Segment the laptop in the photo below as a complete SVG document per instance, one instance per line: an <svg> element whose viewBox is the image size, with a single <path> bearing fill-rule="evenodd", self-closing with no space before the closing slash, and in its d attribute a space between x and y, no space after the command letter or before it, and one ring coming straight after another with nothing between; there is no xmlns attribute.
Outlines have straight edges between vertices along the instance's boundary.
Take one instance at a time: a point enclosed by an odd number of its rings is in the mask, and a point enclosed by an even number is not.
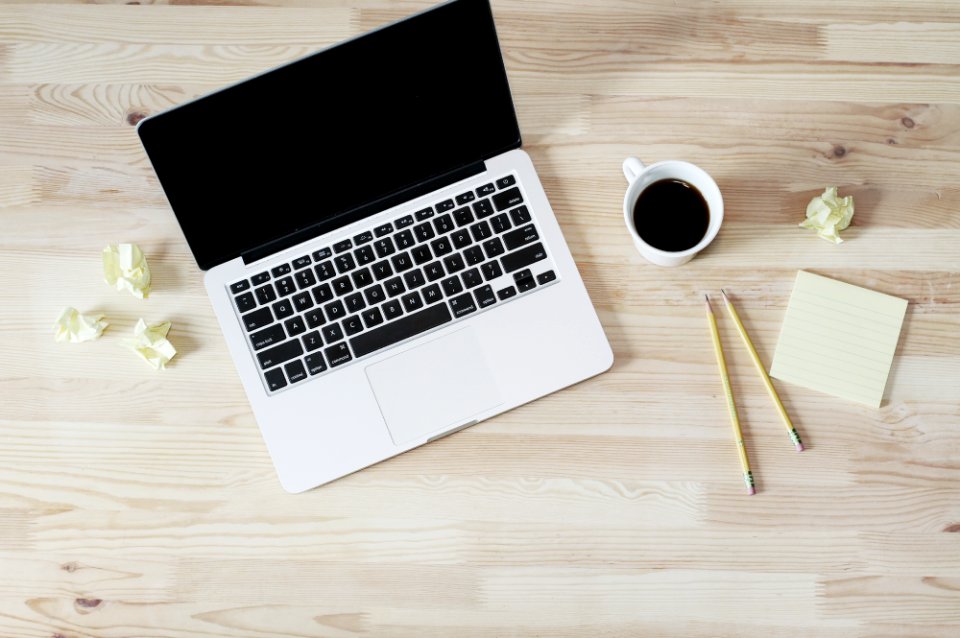
<svg viewBox="0 0 960 638"><path fill-rule="evenodd" d="M612 352L529 156L521 148L521 138L488 0L454 0L142 120L136 129L199 267L205 271L205 287L282 486L291 493L304 491L457 431L602 372L612 366Z"/></svg>

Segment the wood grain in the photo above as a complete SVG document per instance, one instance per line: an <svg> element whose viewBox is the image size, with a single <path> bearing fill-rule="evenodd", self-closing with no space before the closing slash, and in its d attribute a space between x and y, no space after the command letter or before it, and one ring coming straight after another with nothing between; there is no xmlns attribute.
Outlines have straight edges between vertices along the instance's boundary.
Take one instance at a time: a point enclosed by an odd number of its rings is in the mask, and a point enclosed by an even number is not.
<svg viewBox="0 0 960 638"><path fill-rule="evenodd" d="M932 0L543 1L493 0L495 15L527 150L532 156L617 357L611 372L304 495L281 492L206 299L201 278L132 128L139 118L430 5L422 0L288 0L97 4L0 0L0 554L0 635L22 638L381 636L573 636L956 637L960 627L960 11L954 3ZM761 494L743 496L699 295L732 291L763 360L770 363L796 270L802 268L907 298L910 304L883 405L876 411L780 383L781 396L811 449L800 456L793 451L731 325L719 322ZM712 172L724 193L727 217L715 244L678 270L653 267L638 257L623 227L621 160L687 158ZM155 291L146 303L114 292L101 283L99 249L117 240L141 243L155 273ZM808 200L832 183L856 198L857 214L837 247L797 228ZM118 346L120 338L139 317L171 320L179 354L167 371L156 374ZM64 304L106 313L112 323L102 341L76 346L53 343L49 325Z"/></svg>

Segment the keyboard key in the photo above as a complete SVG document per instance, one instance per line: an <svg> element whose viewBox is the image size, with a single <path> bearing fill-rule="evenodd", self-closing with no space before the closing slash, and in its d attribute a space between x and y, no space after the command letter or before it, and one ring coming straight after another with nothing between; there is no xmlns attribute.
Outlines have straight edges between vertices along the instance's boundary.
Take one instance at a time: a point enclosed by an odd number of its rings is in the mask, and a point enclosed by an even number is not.
<svg viewBox="0 0 960 638"><path fill-rule="evenodd" d="M459 205L465 204L474 200L476 195L471 191L469 191L456 196L455 199L456 203Z"/></svg>
<svg viewBox="0 0 960 638"><path fill-rule="evenodd" d="M342 296L353 291L354 289L349 276L342 276L332 281L332 286L334 291L338 296Z"/></svg>
<svg viewBox="0 0 960 638"><path fill-rule="evenodd" d="M376 308L370 308L362 313L362 317L365 325L367 328L371 328L384 322L380 309Z"/></svg>
<svg viewBox="0 0 960 638"><path fill-rule="evenodd" d="M321 353L315 353L307 356L304 360L308 371L311 375L315 375L328 369Z"/></svg>
<svg viewBox="0 0 960 638"><path fill-rule="evenodd" d="M309 311L304 315L309 328L316 328L325 323L325 318L321 309L317 308Z"/></svg>
<svg viewBox="0 0 960 638"><path fill-rule="evenodd" d="M390 276L394 273L388 261L384 260L373 264L372 268L374 276L378 281Z"/></svg>
<svg viewBox="0 0 960 638"><path fill-rule="evenodd" d="M496 297L490 285L485 285L474 290L474 296L479 307L482 308L488 307L496 302Z"/></svg>
<svg viewBox="0 0 960 638"><path fill-rule="evenodd" d="M442 215L434 220L433 224L438 234L441 235L451 231L454 228L452 219L450 215Z"/></svg>
<svg viewBox="0 0 960 638"><path fill-rule="evenodd" d="M359 333L363 330L363 325L359 315L353 315L343 320L342 325L345 333L349 336Z"/></svg>
<svg viewBox="0 0 960 638"><path fill-rule="evenodd" d="M374 235L377 237L381 237L385 235L393 232L394 228L392 223L386 223L376 227L374 230Z"/></svg>
<svg viewBox="0 0 960 638"><path fill-rule="evenodd" d="M372 231L364 231L354 236L353 241L358 246L372 241L374 237Z"/></svg>
<svg viewBox="0 0 960 638"><path fill-rule="evenodd" d="M436 210L439 214L450 210L454 208L454 203L452 199L447 199L436 204Z"/></svg>
<svg viewBox="0 0 960 638"><path fill-rule="evenodd" d="M255 290L258 302L263 305L276 300L277 296L272 284L267 284Z"/></svg>
<svg viewBox="0 0 960 638"><path fill-rule="evenodd" d="M472 242L469 231L464 228L453 232L450 236L450 239L455 249L461 249L471 244Z"/></svg>
<svg viewBox="0 0 960 638"><path fill-rule="evenodd" d="M385 237L374 243L374 244L378 257L383 258L397 251L391 238Z"/></svg>
<svg viewBox="0 0 960 638"><path fill-rule="evenodd" d="M475 311L477 307L471 294L466 292L465 294L451 298L449 301L452 312L454 317L460 317Z"/></svg>
<svg viewBox="0 0 960 638"><path fill-rule="evenodd" d="M414 224L414 218L410 215L406 215L396 220L395 223L397 230L401 229L406 228Z"/></svg>
<svg viewBox="0 0 960 638"><path fill-rule="evenodd" d="M309 266L311 263L311 259L309 255L304 255L294 260L293 263L294 268L297 269L303 268Z"/></svg>
<svg viewBox="0 0 960 638"><path fill-rule="evenodd" d="M251 281L254 286L259 285L265 283L270 280L270 276L269 272L265 271L251 277Z"/></svg>
<svg viewBox="0 0 960 638"><path fill-rule="evenodd" d="M416 211L414 215L417 221L422 221L429 218L433 216L434 212L431 206L417 211Z"/></svg>
<svg viewBox="0 0 960 638"><path fill-rule="evenodd" d="M478 265L486 259L482 250L479 246L472 246L463 251L463 255L467 265Z"/></svg>
<svg viewBox="0 0 960 638"><path fill-rule="evenodd" d="M491 237L492 233L490 226L485 220L471 226L471 233L473 236L475 241L482 241Z"/></svg>
<svg viewBox="0 0 960 638"><path fill-rule="evenodd" d="M507 213L501 213L490 220L494 233L501 233L512 227L508 217Z"/></svg>
<svg viewBox="0 0 960 638"><path fill-rule="evenodd" d="M288 320L284 324L288 335L292 337L301 334L306 331L306 326L302 317L296 316Z"/></svg>
<svg viewBox="0 0 960 638"><path fill-rule="evenodd" d="M367 306L361 293L357 292L344 298L344 301L347 311L353 313L358 312Z"/></svg>
<svg viewBox="0 0 960 638"><path fill-rule="evenodd" d="M272 308L277 319L282 319L293 314L293 307L290 300L284 299L273 304Z"/></svg>
<svg viewBox="0 0 960 638"><path fill-rule="evenodd" d="M321 304L333 299L333 291L329 283L323 283L313 288L312 291L313 296L317 304Z"/></svg>
<svg viewBox="0 0 960 638"><path fill-rule="evenodd" d="M423 242L427 241L435 237L434 228L428 223L424 223L414 227L414 232L418 241Z"/></svg>
<svg viewBox="0 0 960 638"><path fill-rule="evenodd" d="M536 243L504 256L501 260L504 270L508 273L518 270L546 258L546 253L542 243Z"/></svg>
<svg viewBox="0 0 960 638"><path fill-rule="evenodd" d="M331 261L325 261L313 267L319 280L322 281L329 279L335 276L335 271Z"/></svg>
<svg viewBox="0 0 960 638"><path fill-rule="evenodd" d="M404 292L405 292L405 287L400 277L395 277L386 281L384 285L387 293L390 297L394 297Z"/></svg>
<svg viewBox="0 0 960 638"><path fill-rule="evenodd" d="M501 301L516 296L517 292L513 285L498 291L497 295Z"/></svg>
<svg viewBox="0 0 960 638"><path fill-rule="evenodd" d="M251 334L249 339L255 350L259 350L270 345L283 341L286 337L282 325L275 324Z"/></svg>
<svg viewBox="0 0 960 638"><path fill-rule="evenodd" d="M242 313L246 312L256 307L256 302L252 293L251 292L247 292L240 295L235 298L235 303L239 312Z"/></svg>
<svg viewBox="0 0 960 638"><path fill-rule="evenodd" d="M294 306L298 312L302 312L307 309L313 306L314 304L309 292L302 292L292 297L292 299Z"/></svg>
<svg viewBox="0 0 960 638"><path fill-rule="evenodd" d="M443 259L443 262L448 273L455 273L465 268L465 264L462 258L459 254L453 254Z"/></svg>
<svg viewBox="0 0 960 638"><path fill-rule="evenodd" d="M401 298L404 308L408 313L417 310L423 306L423 303L419 293L414 291L405 295Z"/></svg>
<svg viewBox="0 0 960 638"><path fill-rule="evenodd" d="M291 268L289 264L282 264L271 269L271 271L274 277L279 277L287 274L291 272Z"/></svg>
<svg viewBox="0 0 960 638"><path fill-rule="evenodd" d="M412 247L415 243L412 231L406 230L396 234L394 238L396 245L399 250L404 250Z"/></svg>
<svg viewBox="0 0 960 638"><path fill-rule="evenodd" d="M338 300L326 305L324 308L326 314L329 321L335 321L340 319L346 315L342 301Z"/></svg>
<svg viewBox="0 0 960 638"><path fill-rule="evenodd" d="M421 265L431 260L433 256L428 245L419 245L410 251L416 265Z"/></svg>
<svg viewBox="0 0 960 638"><path fill-rule="evenodd" d="M373 278L368 268L363 268L353 273L352 276L355 287L359 289L373 283Z"/></svg>
<svg viewBox="0 0 960 638"><path fill-rule="evenodd" d="M536 286L536 282L532 276L527 277L523 278L516 281L516 286L520 292L524 292L528 291L532 289Z"/></svg>
<svg viewBox="0 0 960 638"><path fill-rule="evenodd" d="M291 340L258 353L257 356L262 369L266 369L278 365L303 354L303 349L299 340Z"/></svg>
<svg viewBox="0 0 960 638"><path fill-rule="evenodd" d="M442 237L430 243L434 253L438 257L449 253L453 250L450 241L447 237Z"/></svg>
<svg viewBox="0 0 960 638"><path fill-rule="evenodd" d="M453 217L458 226L464 226L474 221L474 217L471 211L468 207L463 207L453 212Z"/></svg>
<svg viewBox="0 0 960 638"><path fill-rule="evenodd" d="M556 280L556 274L552 269L541 274L537 275L537 282L540 286L550 282Z"/></svg>
<svg viewBox="0 0 960 638"><path fill-rule="evenodd" d="M289 295L296 291L296 288L292 277L285 277L275 282L275 285L278 293L281 297Z"/></svg>
<svg viewBox="0 0 960 638"><path fill-rule="evenodd" d="M342 254L335 257L334 261L340 274L344 273L354 269L356 265L352 255L348 253Z"/></svg>
<svg viewBox="0 0 960 638"><path fill-rule="evenodd" d="M396 255L391 259L394 269L398 273L408 270L413 267L413 263L409 253L404 252Z"/></svg>
<svg viewBox="0 0 960 638"><path fill-rule="evenodd" d="M287 382L284 376L282 369L278 368L267 372L266 372L264 376L270 391L275 391L287 386Z"/></svg>
<svg viewBox="0 0 960 638"><path fill-rule="evenodd" d="M423 273L420 269L415 269L415 270L408 272L404 275L404 280L408 289L412 290L421 286L426 283Z"/></svg>
<svg viewBox="0 0 960 638"><path fill-rule="evenodd" d="M422 333L449 322L452 318L445 304L437 304L408 315L352 338L350 342L358 358Z"/></svg>
<svg viewBox="0 0 960 638"><path fill-rule="evenodd" d="M535 227L531 224L518 228L503 235L503 240L508 250L513 250L522 246L530 243L539 239L539 236Z"/></svg>
<svg viewBox="0 0 960 638"><path fill-rule="evenodd" d="M463 291L463 287L459 278L459 277L454 276L443 280L441 284L447 296L452 296Z"/></svg>
<svg viewBox="0 0 960 638"><path fill-rule="evenodd" d="M483 279L478 268L473 268L462 273L461 277L467 289L473 288L483 283Z"/></svg>
<svg viewBox="0 0 960 638"><path fill-rule="evenodd" d="M242 316L242 321L247 331L252 331L267 325L273 322L273 317L269 308L265 307Z"/></svg>
<svg viewBox="0 0 960 638"><path fill-rule="evenodd" d="M509 212L514 224L518 226L522 224L529 223L532 219L526 206L521 206Z"/></svg>
<svg viewBox="0 0 960 638"><path fill-rule="evenodd" d="M397 318L403 314L402 306L399 300L391 300L382 305L382 309L387 321Z"/></svg>
<svg viewBox="0 0 960 638"><path fill-rule="evenodd" d="M422 291L423 299L427 305L443 300L443 296L439 284L433 284L423 289Z"/></svg>
<svg viewBox="0 0 960 638"><path fill-rule="evenodd" d="M336 367L352 360L352 356L346 343L347 342L343 342L324 349L324 353L331 367Z"/></svg>
<svg viewBox="0 0 960 638"><path fill-rule="evenodd" d="M337 323L332 323L322 328L321 332L324 339L328 344L341 340L344 336L339 324Z"/></svg>
<svg viewBox="0 0 960 638"><path fill-rule="evenodd" d="M317 329L306 334L301 337L305 350L309 352L317 349L323 345L323 342L319 331Z"/></svg>
<svg viewBox="0 0 960 638"><path fill-rule="evenodd" d="M248 290L250 287L250 282L245 279L231 285L230 288L231 292L235 294Z"/></svg>
<svg viewBox="0 0 960 638"><path fill-rule="evenodd" d="M496 181L497 187L501 189L506 188L515 184L515 177L512 175L508 175L501 178Z"/></svg>
<svg viewBox="0 0 960 638"><path fill-rule="evenodd" d="M301 290L313 286L317 282L314 274L310 269L298 271L295 275L295 277L298 286Z"/></svg>
<svg viewBox="0 0 960 638"><path fill-rule="evenodd" d="M473 204L473 209L477 219L483 219L493 214L494 210L489 199L483 199Z"/></svg>
<svg viewBox="0 0 960 638"><path fill-rule="evenodd" d="M515 272L513 276L515 281L518 281L525 278L532 277L532 271L529 269L523 269Z"/></svg>
<svg viewBox="0 0 960 638"><path fill-rule="evenodd" d="M498 261L492 261L484 264L481 268L485 278L488 281L500 277L503 273Z"/></svg>
<svg viewBox="0 0 960 638"><path fill-rule="evenodd" d="M386 296L383 287L379 283L366 289L364 292L367 302L371 305L375 305L385 300Z"/></svg>
<svg viewBox="0 0 960 638"><path fill-rule="evenodd" d="M354 251L355 258L358 264L363 265L370 263L376 259L373 249L369 246L363 246Z"/></svg>
<svg viewBox="0 0 960 638"><path fill-rule="evenodd" d="M312 257L315 262L319 262L323 260L331 257L332 253L331 249L329 247L323 248L313 252Z"/></svg>
<svg viewBox="0 0 960 638"><path fill-rule="evenodd" d="M445 274L442 265L439 261L435 261L424 267L424 271L428 280L432 282L442 278Z"/></svg>
<svg viewBox="0 0 960 638"><path fill-rule="evenodd" d="M519 189L515 187L508 190L502 191L492 196L492 201L497 211L502 211L522 203L523 199Z"/></svg>
<svg viewBox="0 0 960 638"><path fill-rule="evenodd" d="M495 192L495 188L492 183L488 183L481 186L476 189L476 193L478 197L482 197L491 194Z"/></svg>
<svg viewBox="0 0 960 638"><path fill-rule="evenodd" d="M346 239L341 241L334 244L333 247L334 252L340 253L353 247L353 243L350 239Z"/></svg>

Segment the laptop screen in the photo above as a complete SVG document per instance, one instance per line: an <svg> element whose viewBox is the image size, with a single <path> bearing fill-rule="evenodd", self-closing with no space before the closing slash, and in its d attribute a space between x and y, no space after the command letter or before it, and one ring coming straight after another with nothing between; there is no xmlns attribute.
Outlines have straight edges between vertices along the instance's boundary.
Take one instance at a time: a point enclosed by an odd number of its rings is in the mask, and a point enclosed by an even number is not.
<svg viewBox="0 0 960 638"><path fill-rule="evenodd" d="M348 218L348 213L445 173L476 163L520 144L520 136L488 0L456 0L141 121L138 133L199 266L205 270L277 239L308 229L326 232Z"/></svg>

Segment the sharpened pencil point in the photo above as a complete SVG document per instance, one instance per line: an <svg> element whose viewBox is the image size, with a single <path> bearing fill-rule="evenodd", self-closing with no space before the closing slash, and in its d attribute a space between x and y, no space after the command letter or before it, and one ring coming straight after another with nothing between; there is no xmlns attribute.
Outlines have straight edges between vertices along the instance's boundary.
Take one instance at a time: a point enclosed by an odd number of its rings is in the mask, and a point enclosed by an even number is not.
<svg viewBox="0 0 960 638"><path fill-rule="evenodd" d="M721 287L721 293L725 301L729 302L729 299L726 294L724 290Z"/></svg>

